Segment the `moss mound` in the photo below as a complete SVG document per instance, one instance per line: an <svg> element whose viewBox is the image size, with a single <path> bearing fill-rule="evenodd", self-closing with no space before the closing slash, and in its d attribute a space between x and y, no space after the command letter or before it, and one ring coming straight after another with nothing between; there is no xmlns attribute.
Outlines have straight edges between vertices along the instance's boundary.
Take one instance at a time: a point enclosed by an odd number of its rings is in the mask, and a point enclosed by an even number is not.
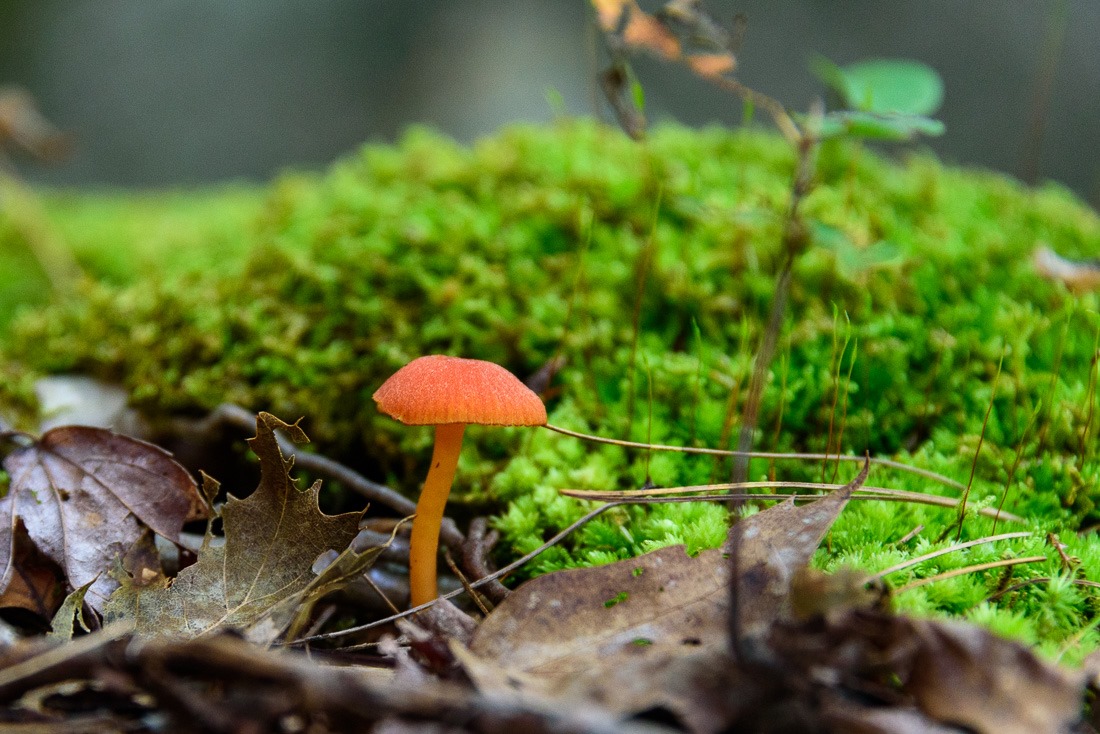
<svg viewBox="0 0 1100 734"><path fill-rule="evenodd" d="M289 175L273 185L259 217L225 231L240 247L212 246L196 269L154 262L134 285L94 284L80 298L25 314L13 323L3 350L3 402L21 405L31 375L79 371L125 384L135 405L154 415L204 412L225 400L287 417L307 416L305 426L319 447L376 477L413 490L424 473L431 431L406 428L376 414L369 395L390 373L419 354L447 353L496 361L525 378L559 356L564 361L547 396L551 422L578 430L659 443L729 446L736 428L779 263L778 244L794 161L783 141L757 132L664 128L640 146L609 129L575 121L550 128L514 128L466 149L425 131L411 131L398 147L368 146L319 177ZM907 609L965 614L1052 648L1071 638L1077 651L1095 647L1091 598L1073 579L1100 579L1100 546L1075 532L1100 520L1096 428L1097 298L1073 295L1033 274L1029 255L1042 243L1071 258L1100 253L1100 219L1061 189L1028 190L1000 176L945 168L926 156L892 164L858 148L836 145L822 151L817 188L804 207L815 247L797 263L781 348L763 397L758 448L785 451L871 451L968 481L990 400L992 408L974 471L972 500L995 505L1008 488L1007 509L1030 518L1034 537L953 553L891 577L893 583L983 561L1039 552L1052 560L1010 570L1015 576L972 574L906 591L897 602ZM526 552L587 508L557 495L558 487L603 489L704 483L729 476L728 466L711 458L628 452L539 431L472 429L459 472L466 502L495 510L509 553ZM591 523L569 543L542 555L534 571L607 561L679 541L695 548L717 544L726 532L725 510L716 505L698 503L634 508ZM876 570L942 545L954 511L866 501L846 511L819 560L824 567L846 564ZM754 462L751 478L847 480L844 466ZM874 485L952 494L912 475L875 470ZM1067 569L1044 533L1057 531L1082 563ZM988 535L991 521L968 514L963 539ZM998 589L1029 578L1053 578L985 602ZM197 211L178 225L201 233L205 216Z"/></svg>

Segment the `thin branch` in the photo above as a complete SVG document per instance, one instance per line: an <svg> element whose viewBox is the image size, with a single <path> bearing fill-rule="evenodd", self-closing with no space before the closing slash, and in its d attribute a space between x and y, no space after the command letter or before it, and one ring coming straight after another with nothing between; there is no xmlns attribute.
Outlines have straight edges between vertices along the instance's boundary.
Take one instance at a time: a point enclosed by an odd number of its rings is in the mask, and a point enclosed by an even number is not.
<svg viewBox="0 0 1100 734"><path fill-rule="evenodd" d="M699 447L652 444L610 438L574 431L548 423L542 427L560 434L593 442L647 450L665 451L723 456L744 456L750 458L785 459L817 461L825 459L844 461L863 462L865 457L851 454L839 455L819 453L793 453L754 451L744 451ZM870 457L871 464L886 467L920 476L959 490L964 490L966 485L936 472L907 465L902 462L889 459Z"/></svg>
<svg viewBox="0 0 1100 734"><path fill-rule="evenodd" d="M784 107L779 101L765 94L750 88L738 81L727 77L709 76L705 78L720 88L735 95L757 107L763 109L771 118L788 142L796 146L802 143L804 136Z"/></svg>
<svg viewBox="0 0 1100 734"><path fill-rule="evenodd" d="M986 432L991 414L993 409L1003 365L1005 352L1003 348L992 386L989 404L985 413L978 443L975 451L969 476L962 498L957 520L957 527L956 542L962 539L966 503L972 487L981 450L983 446Z"/></svg>
<svg viewBox="0 0 1100 734"><path fill-rule="evenodd" d="M1037 578L1028 579L1001 590L986 598L983 602L991 602L1007 594L1020 589L1026 586L1039 583L1048 583L1052 581L1052 577L1035 577ZM1071 579L1071 584L1100 589L1100 582L1096 582L1083 579Z"/></svg>
<svg viewBox="0 0 1100 734"><path fill-rule="evenodd" d="M811 116L810 132L794 140L798 156L781 242L783 265L778 277L763 337L755 359L738 442L738 451L747 452L752 448L765 381L774 358L775 349L786 311L795 260L809 245L809 234L800 212L801 203L812 190L818 142L815 121L821 114L815 111ZM747 480L749 465L748 456L740 456L734 460L730 481L738 482Z"/></svg>
<svg viewBox="0 0 1100 734"><path fill-rule="evenodd" d="M1029 537L1033 534L1029 532L1023 531L1019 532L1009 533L982 538L954 545L907 560L867 577L866 582L881 579L885 576L946 554L978 545L1009 539Z"/></svg>
<svg viewBox="0 0 1100 734"><path fill-rule="evenodd" d="M893 591L895 595L930 583L971 573L1002 567L1041 562L1048 560L1046 556L1031 556L1023 558L1007 559L955 569L930 577L915 580Z"/></svg>
<svg viewBox="0 0 1100 734"><path fill-rule="evenodd" d="M648 504L734 500L741 501L764 501L793 499L797 502L816 501L828 496L823 494L761 494L757 493L698 495L680 497L662 496L669 493L695 492L759 486L778 486L831 489L837 489L844 485L789 482L746 482L688 487L645 490L626 490L609 492L565 489L557 490L564 496L589 501L618 501L625 504ZM928 505L954 509L958 507L960 500L908 491L875 487L860 487L856 491L851 500L874 500ZM981 516L1024 524L1025 518L984 506L978 510Z"/></svg>

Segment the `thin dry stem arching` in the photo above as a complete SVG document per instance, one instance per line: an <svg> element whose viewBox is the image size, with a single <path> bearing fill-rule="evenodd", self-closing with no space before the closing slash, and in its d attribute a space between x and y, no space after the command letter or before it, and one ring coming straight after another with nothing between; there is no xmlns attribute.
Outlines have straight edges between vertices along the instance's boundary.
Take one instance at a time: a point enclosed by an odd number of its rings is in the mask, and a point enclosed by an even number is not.
<svg viewBox="0 0 1100 734"><path fill-rule="evenodd" d="M986 544L1009 539L1030 537L1032 533L1024 531L991 536L957 544L904 561L867 577L866 581L874 581L896 572L949 553L979 545Z"/></svg>
<svg viewBox="0 0 1100 734"><path fill-rule="evenodd" d="M638 345L643 298L656 245L656 234L663 190L659 188L655 202L649 236L638 255L638 259L635 286L635 298L632 310L632 334L629 361L628 384L628 399L626 429L629 436L633 427L636 397L635 388Z"/></svg>
<svg viewBox="0 0 1100 734"><path fill-rule="evenodd" d="M998 568L1039 562L1048 560L1046 556L1030 556L1023 558L1007 559L950 570L934 576L915 580L893 591L896 595L904 592L930 583L971 573Z"/></svg>
<svg viewBox="0 0 1100 734"><path fill-rule="evenodd" d="M845 485L805 482L742 482L685 487L657 488L636 490L604 491L565 489L558 490L563 496L592 501L619 501L632 504L689 502L715 500L719 501L738 500L775 500L816 501L827 496L818 494L804 495L783 493L779 494L701 494L684 497L672 497L667 495L721 490L778 487L835 490ZM876 487L859 487L851 500L876 500L957 508L960 502L954 499L904 490ZM1024 518L991 508L984 507L979 509L979 515L1022 524L1026 522Z"/></svg>
<svg viewBox="0 0 1100 734"><path fill-rule="evenodd" d="M997 506L998 511L1002 510L1011 491L1016 474L1022 459L1026 441L1034 424L1039 414L1039 409L1035 409L1032 413L1022 433L1016 448L1015 457L1007 478L1005 485L1005 489ZM997 524L995 519L991 532L996 533L997 528Z"/></svg>
<svg viewBox="0 0 1100 734"><path fill-rule="evenodd" d="M965 516L965 508L972 486L981 450L984 444L985 436L991 414L993 409L1002 370L1005 352L1002 348L1002 351L993 383L988 407L985 413L977 447L976 447L968 480L962 498L957 520L957 528L956 541L961 540Z"/></svg>
<svg viewBox="0 0 1100 734"><path fill-rule="evenodd" d="M994 601L1005 595L1030 585L1042 583L1048 583L1052 581L1053 577L1035 577L1017 583L1004 589L998 591L983 600L983 604ZM1100 582L1091 581L1084 579L1070 579L1070 584L1100 589Z"/></svg>
<svg viewBox="0 0 1100 734"><path fill-rule="evenodd" d="M707 77L707 79L718 87L741 98L742 100L762 109L771 117L774 123L786 140L793 146L798 146L804 140L804 134L784 107L778 100L744 85L737 80L726 77Z"/></svg>
<svg viewBox="0 0 1100 734"><path fill-rule="evenodd" d="M542 427L561 434L588 441L644 450L665 451L721 456L812 461L827 459L842 461L863 462L866 457L852 454L837 455L833 454L798 452L791 453L756 451L743 451L702 447L680 446L645 443L604 437L575 431L547 423ZM936 472L912 466L890 459L870 457L870 463L923 477L955 489L964 490L966 485Z"/></svg>

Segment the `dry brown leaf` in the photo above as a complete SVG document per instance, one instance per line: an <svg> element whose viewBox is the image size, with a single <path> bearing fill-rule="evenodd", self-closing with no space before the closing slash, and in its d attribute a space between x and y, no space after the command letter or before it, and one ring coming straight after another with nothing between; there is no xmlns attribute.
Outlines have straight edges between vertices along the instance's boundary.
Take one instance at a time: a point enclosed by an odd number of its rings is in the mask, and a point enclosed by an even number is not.
<svg viewBox="0 0 1100 734"><path fill-rule="evenodd" d="M613 55L621 54L625 51L644 51L668 61L685 63L694 73L706 78L715 78L734 71L737 62L732 47L736 43L729 34L696 3L679 0L669 0L653 14L645 12L635 0L591 0L597 15L598 25L607 38Z"/></svg>
<svg viewBox="0 0 1100 734"><path fill-rule="evenodd" d="M681 55L681 47L680 43L667 27L655 18L644 13L634 6L627 23L622 32L624 42L629 46L644 49L667 60L674 61L679 59Z"/></svg>
<svg viewBox="0 0 1100 734"><path fill-rule="evenodd" d="M298 607L314 599L313 591L333 589L334 575L345 568L360 573L372 561L377 549L342 557L328 572L314 573L313 564L323 552L344 550L357 534L360 512L329 516L322 513L317 504L320 481L305 490L299 490L289 472L294 461L283 458L273 431L283 429L296 441L308 440L297 424L291 425L263 412L257 418L257 436L248 443L259 459L261 475L259 487L244 500L230 496L221 513L225 538L224 545L214 545L208 537L195 564L181 571L174 581L155 579L143 587L124 574L123 585L112 597L105 611L109 623L133 619L138 634L195 636L223 628L254 629L253 641L269 641L294 620Z"/></svg>
<svg viewBox="0 0 1100 734"><path fill-rule="evenodd" d="M813 620L775 625L769 636L768 647L774 657L774 666L789 681L802 681L787 687L805 699L807 687L816 687L827 719L844 719L843 731L894 731L884 723L900 717L909 724L897 723L897 731L923 731L945 726L979 732L1066 732L1080 719L1084 688L1084 674L1063 669L1043 661L1021 644L998 637L979 626L955 622L916 620L868 608L837 611Z"/></svg>
<svg viewBox="0 0 1100 734"><path fill-rule="evenodd" d="M90 584L74 590L64 600L51 621L51 628L46 638L61 643L72 641L77 625L86 632L92 631L84 621L83 610L85 597Z"/></svg>
<svg viewBox="0 0 1100 734"><path fill-rule="evenodd" d="M34 546L63 569L72 590L92 582L86 600L93 609L100 609L117 583L106 574L116 557L126 552L147 528L175 542L185 521L203 516L203 506L194 479L168 453L154 445L98 428L70 426L48 430L41 438L8 454L3 463L11 478L9 494L0 501L0 587L6 589L16 571L13 547L15 522L21 519Z"/></svg>
<svg viewBox="0 0 1100 734"><path fill-rule="evenodd" d="M54 161L66 157L71 147L71 140L44 117L39 111L32 96L26 91L17 87L2 87L0 91L0 149L10 145L44 161Z"/></svg>
<svg viewBox="0 0 1100 734"><path fill-rule="evenodd" d="M1069 731L1072 723L1079 720L1082 706L1083 674L1054 666L1039 660L1032 651L1021 645L995 636L987 630L971 625L916 620L912 623L921 643L912 664L911 675L905 687L925 712L943 722L964 726L974 731L1002 734L1031 734Z"/></svg>
<svg viewBox="0 0 1100 734"><path fill-rule="evenodd" d="M13 534L13 552L12 575L9 583L0 596L0 608L20 608L31 612L44 621L51 619L65 600L65 582L64 575L56 564L38 551L28 537L22 523L18 522Z"/></svg>
<svg viewBox="0 0 1100 734"><path fill-rule="evenodd" d="M468 655L461 657L471 678L487 693L506 681L503 691L522 696L594 701L622 716L660 707L673 712L695 732L722 729L723 671L726 666L729 598L727 548L704 551L690 558L682 546L670 547L602 567L562 571L539 577L521 586L487 617L474 635ZM794 573L806 564L854 490L866 478L866 466L857 479L821 501L798 508L790 501L739 521L730 532L740 534L741 604L743 630L762 636L773 621L790 616L789 591Z"/></svg>
<svg viewBox="0 0 1100 734"><path fill-rule="evenodd" d="M620 24L623 12L635 4L632 0L591 0L593 6L596 11L598 23L601 29L606 32L612 32L617 30Z"/></svg>
<svg viewBox="0 0 1100 734"><path fill-rule="evenodd" d="M703 77L719 77L733 71L735 67L735 61L731 54L693 54L685 57L685 61L694 73Z"/></svg>

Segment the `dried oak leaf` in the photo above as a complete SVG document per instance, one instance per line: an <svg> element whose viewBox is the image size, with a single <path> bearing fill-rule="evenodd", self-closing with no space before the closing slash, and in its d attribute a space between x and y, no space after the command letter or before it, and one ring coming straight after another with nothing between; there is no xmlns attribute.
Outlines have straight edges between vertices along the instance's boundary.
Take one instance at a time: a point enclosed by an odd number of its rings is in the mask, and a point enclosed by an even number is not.
<svg viewBox="0 0 1100 734"><path fill-rule="evenodd" d="M737 522L723 548L704 551L691 558L681 545L600 567L568 570L541 576L521 586L493 611L475 632L468 651L455 652L480 690L537 698L593 701L623 716L659 708L673 712L692 732L720 731L728 722L726 680L720 673L728 665L729 545L738 533L742 626L751 632L791 613L788 597L792 575L807 563L854 490L866 479L866 465L858 478L826 498L799 508L789 501Z"/></svg>
<svg viewBox="0 0 1100 734"><path fill-rule="evenodd" d="M331 588L331 574L315 574L312 568L320 553L346 548L358 532L359 513L325 516L318 507L319 482L301 491L289 473L293 460L284 459L273 431L283 429L297 442L308 440L297 424L290 425L265 412L257 416L257 435L248 442L259 459L261 476L258 488L244 500L230 496L221 512L225 543L216 545L209 531L196 563L185 569L170 583L166 578L141 587L127 574L105 609L107 623L133 621L138 634L195 636L223 628L255 629L258 641L269 640L294 619L294 610L316 587ZM350 567L360 572L364 564L345 558L332 571Z"/></svg>
<svg viewBox="0 0 1100 734"><path fill-rule="evenodd" d="M10 477L10 491L0 502L0 589L7 589L18 570L14 547L16 522L21 521L36 549L61 567L72 590L91 583L85 600L93 609L100 610L117 583L106 573L117 556L126 552L147 528L174 542L184 522L204 516L204 507L192 476L159 447L100 428L68 426L48 430L39 439L14 450L2 462Z"/></svg>

